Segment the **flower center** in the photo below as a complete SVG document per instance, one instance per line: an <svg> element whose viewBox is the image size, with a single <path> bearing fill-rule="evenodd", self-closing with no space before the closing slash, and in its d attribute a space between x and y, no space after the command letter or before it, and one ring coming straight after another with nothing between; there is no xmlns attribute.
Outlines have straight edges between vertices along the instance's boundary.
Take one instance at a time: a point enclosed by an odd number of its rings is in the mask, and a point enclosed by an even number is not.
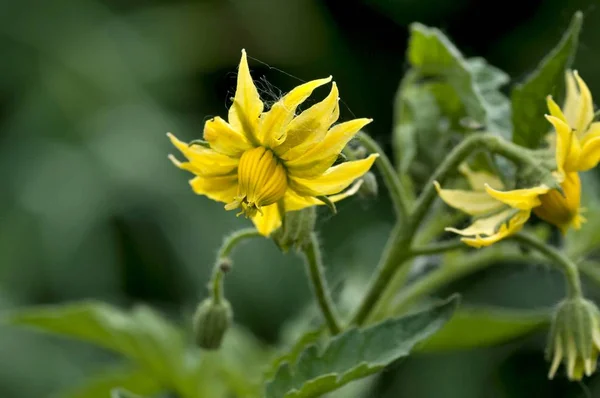
<svg viewBox="0 0 600 398"><path fill-rule="evenodd" d="M257 212L261 212L260 207L267 206L273 204L283 198L287 189L287 174L285 169L281 162L277 159L271 150L263 147L257 147L246 151L241 156L238 168L238 194L233 201L225 206L226 210L230 210L241 207L242 211L237 215L244 214L248 217L253 217Z"/></svg>

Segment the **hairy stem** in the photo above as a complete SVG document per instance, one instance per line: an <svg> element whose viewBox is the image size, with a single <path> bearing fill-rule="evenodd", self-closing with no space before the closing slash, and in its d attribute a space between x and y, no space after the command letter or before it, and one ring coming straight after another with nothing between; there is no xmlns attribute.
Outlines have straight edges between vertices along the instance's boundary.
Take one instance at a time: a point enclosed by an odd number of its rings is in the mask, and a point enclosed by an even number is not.
<svg viewBox="0 0 600 398"><path fill-rule="evenodd" d="M335 313L333 302L324 276L322 259L318 240L315 233L312 233L309 241L302 249L305 259L306 268L312 288L320 310L325 320L329 330L332 335L340 334L341 329L340 324Z"/></svg>
<svg viewBox="0 0 600 398"><path fill-rule="evenodd" d="M383 178L390 195L397 217L402 220L405 219L409 209L409 204L408 196L391 162L383 150L370 136L363 132L359 132L356 137L370 152L380 154L376 161L376 164Z"/></svg>
<svg viewBox="0 0 600 398"><path fill-rule="evenodd" d="M509 237L510 239L514 240L527 247L534 249L545 256L563 271L566 279L567 289L568 298L575 298L582 297L582 290L580 277L578 267L566 256L562 252L531 235L521 232L520 232Z"/></svg>
<svg viewBox="0 0 600 398"><path fill-rule="evenodd" d="M419 246L412 246L411 251L415 256L437 254L452 250L463 248L465 247L465 244L459 239L446 240L448 241L436 242L431 244Z"/></svg>

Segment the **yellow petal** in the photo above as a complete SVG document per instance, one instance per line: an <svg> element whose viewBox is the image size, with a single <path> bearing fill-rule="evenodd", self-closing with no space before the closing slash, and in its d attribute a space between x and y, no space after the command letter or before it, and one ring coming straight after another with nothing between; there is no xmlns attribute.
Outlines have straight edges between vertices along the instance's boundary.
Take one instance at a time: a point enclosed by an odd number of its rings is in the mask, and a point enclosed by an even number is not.
<svg viewBox="0 0 600 398"><path fill-rule="evenodd" d="M562 121L568 124L568 122L565 116L560 108L553 99L551 95L546 96L547 102L547 106L549 110L551 115L558 118Z"/></svg>
<svg viewBox="0 0 600 398"><path fill-rule="evenodd" d="M541 204L539 196L548 192L551 189L545 185L542 185L531 188L513 190L509 191L502 191L496 190L488 186L485 187L488 194L499 201L513 208L524 210L529 210L540 205Z"/></svg>
<svg viewBox="0 0 600 398"><path fill-rule="evenodd" d="M240 157L242 153L252 147L244 135L235 130L232 126L219 117L214 118L206 121L204 129L204 139L210 144L211 148L218 152L231 157Z"/></svg>
<svg viewBox="0 0 600 398"><path fill-rule="evenodd" d="M315 80L305 83L295 88L274 104L269 111L262 115L259 127L258 140L268 147L275 147L283 142L286 138L285 129L295 115L296 108L308 98L315 89L330 82L332 78L331 77Z"/></svg>
<svg viewBox="0 0 600 398"><path fill-rule="evenodd" d="M245 50L242 50L242 56L239 66L236 91L233 103L229 110L228 119L234 129L244 134L250 142L253 142L255 137L259 118L263 110L263 104L250 74Z"/></svg>
<svg viewBox="0 0 600 398"><path fill-rule="evenodd" d="M577 71L572 72L579 88L579 100L577 118L571 126L576 129L579 138L582 138L586 131L594 116L593 102L591 93L587 85L579 75Z"/></svg>
<svg viewBox="0 0 600 398"><path fill-rule="evenodd" d="M368 158L355 161L349 161L333 167L328 170L322 175L313 179L307 179L290 177L290 187L303 196L320 196L337 194L349 186L352 182L360 177L369 170L375 160L379 156L376 154L372 154Z"/></svg>
<svg viewBox="0 0 600 398"><path fill-rule="evenodd" d="M311 206L326 205L323 201L311 196L300 196L292 190L288 190L284 199L286 211L297 211ZM341 193L327 197L329 200L334 203L344 199L353 195L358 191L363 182L361 179L353 184L350 188Z"/></svg>
<svg viewBox="0 0 600 398"><path fill-rule="evenodd" d="M495 189L504 189L504 185L500 178L493 174L486 171L474 171L470 168L466 162L459 165L459 170L465 177L469 182L469 184L474 191L485 191L485 183Z"/></svg>
<svg viewBox="0 0 600 398"><path fill-rule="evenodd" d="M195 193L200 195L204 195L213 200L226 203L230 203L237 194L237 175L227 175L229 176L207 177L202 177L198 176L189 181Z"/></svg>
<svg viewBox="0 0 600 398"><path fill-rule="evenodd" d="M464 236L474 236L472 237L466 237L461 239L464 243L477 248L488 246L505 238L519 231L528 219L530 215L530 211L526 210L520 211L515 214L514 210L510 209L493 216L477 220L468 228L461 230L450 228L446 228L448 231L457 233Z"/></svg>
<svg viewBox="0 0 600 398"><path fill-rule="evenodd" d="M189 161L189 163L181 163L172 159L176 166L194 173L195 174L206 177L227 174L233 172L237 167L238 163L238 159L227 156L217 152L211 149L196 145L191 146L179 140L173 134L169 133L167 135L173 144Z"/></svg>
<svg viewBox="0 0 600 398"><path fill-rule="evenodd" d="M350 121L339 124L331 128L323 140L314 146L306 153L296 158L286 162L286 166L291 175L298 177L307 178L315 177L326 171L335 161L350 139L363 127L372 121L372 119L355 119Z"/></svg>
<svg viewBox="0 0 600 398"><path fill-rule="evenodd" d="M291 160L303 154L312 146L316 143L322 140L330 126L336 121L339 115L339 93L335 81L328 96L322 101L312 106L293 119L286 128L285 139L281 144L274 148L279 157L285 160Z"/></svg>
<svg viewBox="0 0 600 398"><path fill-rule="evenodd" d="M565 116L564 121L571 127L575 127L578 116L580 105L580 98L578 90L576 81L573 75L573 71L568 69L565 73L566 91L565 101L563 105L564 114Z"/></svg>
<svg viewBox="0 0 600 398"><path fill-rule="evenodd" d="M281 226L281 218L278 206L276 203L271 205L262 207L261 209L262 215L259 211L252 218L252 220L259 233L264 236L268 236L274 231Z"/></svg>
<svg viewBox="0 0 600 398"><path fill-rule="evenodd" d="M452 207L471 215L483 215L498 210L504 206L503 203L491 197L485 192L481 192L458 190L442 189L436 180L434 183L439 196L447 204Z"/></svg>
<svg viewBox="0 0 600 398"><path fill-rule="evenodd" d="M554 126L557 135L556 146L556 159L557 167L560 173L576 171L581 149L578 139L570 127L560 119L553 116L546 115L547 120Z"/></svg>
<svg viewBox="0 0 600 398"><path fill-rule="evenodd" d="M581 143L581 151L577 168L578 171L586 171L597 166L600 160L600 122L593 122L590 126Z"/></svg>
<svg viewBox="0 0 600 398"><path fill-rule="evenodd" d="M551 190L547 193L540 196L541 205L534 209L535 214L542 219L558 227L563 233L567 232L569 228L579 229L582 223L585 219L580 215L581 193L581 184L579 176L576 172L566 173L561 184L563 194L555 190Z"/></svg>

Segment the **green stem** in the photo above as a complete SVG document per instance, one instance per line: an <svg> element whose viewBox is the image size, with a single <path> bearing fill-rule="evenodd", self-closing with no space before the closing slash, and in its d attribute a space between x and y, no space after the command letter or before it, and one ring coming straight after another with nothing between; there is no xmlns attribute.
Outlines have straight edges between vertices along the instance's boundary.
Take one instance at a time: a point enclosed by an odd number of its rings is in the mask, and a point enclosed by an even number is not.
<svg viewBox="0 0 600 398"><path fill-rule="evenodd" d="M405 191L404 187L401 183L395 170L391 162L383 150L370 136L363 132L359 132L356 137L370 152L379 154L376 164L383 178L390 195L396 214L399 219L405 219L409 209L408 202L409 202L407 193Z"/></svg>
<svg viewBox="0 0 600 398"><path fill-rule="evenodd" d="M567 293L569 298L577 298L582 297L582 290L580 277L578 268L571 260L558 250L535 237L525 233L520 232L509 237L511 239L536 250L544 255L563 271L566 278L567 286Z"/></svg>
<svg viewBox="0 0 600 398"><path fill-rule="evenodd" d="M454 240L449 240L440 242L436 242L431 244L420 246L415 246L410 249L414 256L437 254L452 250L463 248L466 246L459 238Z"/></svg>
<svg viewBox="0 0 600 398"><path fill-rule="evenodd" d="M324 276L322 259L318 241L315 233L313 232L308 242L302 249L305 259L306 268L313 290L317 303L324 318L331 334L336 335L340 333L341 329L340 324L335 313L334 306Z"/></svg>
<svg viewBox="0 0 600 398"><path fill-rule="evenodd" d="M253 238L261 236L255 228L245 228L235 232L225 238L218 252L211 279L209 283L209 287L213 301L216 303L220 303L223 298L223 278L228 269L224 265L231 261L229 257L234 248L242 242L247 239Z"/></svg>
<svg viewBox="0 0 600 398"><path fill-rule="evenodd" d="M407 309L419 299L436 291L442 287L467 275L496 264L507 262L532 262L537 260L533 257L514 253L502 255L495 251L489 251L474 255L465 259L459 264L445 264L406 287L394 301L394 305L391 311L385 311L385 314L391 314L398 315Z"/></svg>

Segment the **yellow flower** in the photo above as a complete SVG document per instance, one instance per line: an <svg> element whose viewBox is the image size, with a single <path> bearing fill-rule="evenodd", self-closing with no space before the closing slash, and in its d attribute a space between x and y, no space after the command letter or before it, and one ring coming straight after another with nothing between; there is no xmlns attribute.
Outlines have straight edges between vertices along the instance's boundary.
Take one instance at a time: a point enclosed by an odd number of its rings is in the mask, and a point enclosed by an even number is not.
<svg viewBox="0 0 600 398"><path fill-rule="evenodd" d="M557 154L557 162L561 163L559 171L566 172L586 171L596 166L600 160L600 122L593 122L594 116L593 100L589 88L577 72L566 71L566 98L562 111L550 96L547 98L548 106L551 114L548 118L555 127L557 134L557 151L560 146L560 155Z"/></svg>
<svg viewBox="0 0 600 398"><path fill-rule="evenodd" d="M538 196L548 191L548 187L542 186L526 189L522 189L505 192L499 191L505 187L501 180L489 173L481 171L477 172L469 169L465 163L460 168L461 172L468 180L473 191L448 189L442 189L438 182L434 182L440 198L450 206L460 210L474 217L474 222L465 229L446 228L446 230L463 236L462 241L471 246L479 248L484 246L488 246L519 231L529 218L532 208L541 205Z"/></svg>
<svg viewBox="0 0 600 398"><path fill-rule="evenodd" d="M240 213L250 217L261 234L267 236L281 225L282 219L281 211L293 211L331 201L335 202L356 193L360 183L353 183L370 169L377 156L373 153L368 158L334 165L342 149L359 130L372 121L371 119L355 119L332 126L339 118L338 91L335 81L329 94L324 100L296 115L297 107L305 101L316 88L331 82L331 77L308 82L295 88L264 112L264 107L250 74L245 51L243 49L238 73L236 93L226 121L219 116L207 121L204 128L205 145L185 144L169 133L172 142L189 161L183 163L170 156L175 166L197 175L189 182L196 193L224 203L227 210L240 209Z"/></svg>

